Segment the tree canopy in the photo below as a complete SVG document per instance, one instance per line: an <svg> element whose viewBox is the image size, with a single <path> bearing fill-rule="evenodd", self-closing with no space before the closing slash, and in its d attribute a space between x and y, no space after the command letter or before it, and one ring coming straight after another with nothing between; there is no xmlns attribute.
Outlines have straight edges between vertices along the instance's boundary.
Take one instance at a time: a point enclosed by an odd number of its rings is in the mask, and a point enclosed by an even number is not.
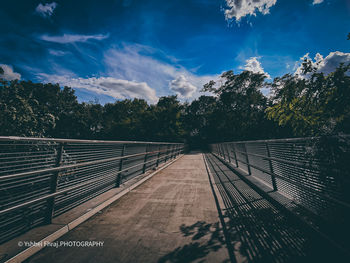
<svg viewBox="0 0 350 263"><path fill-rule="evenodd" d="M0 80L0 135L71 138L125 140L186 141L196 146L212 142L223 141L323 135L342 133L350 133L350 79L349 75L350 65L341 65L333 72L327 75L317 71L309 61L305 61L303 76L287 74L276 78L271 82L266 82L266 75L245 71L236 75L232 70L221 74L221 80L216 83L212 80L204 86L203 91L210 95L203 95L189 103L181 103L176 96L160 97L157 104L151 105L142 99L125 99L102 105L95 103L79 103L73 89L69 87L61 87L57 84L46 84L15 80L11 81ZM263 94L262 90L271 89L269 96Z"/></svg>

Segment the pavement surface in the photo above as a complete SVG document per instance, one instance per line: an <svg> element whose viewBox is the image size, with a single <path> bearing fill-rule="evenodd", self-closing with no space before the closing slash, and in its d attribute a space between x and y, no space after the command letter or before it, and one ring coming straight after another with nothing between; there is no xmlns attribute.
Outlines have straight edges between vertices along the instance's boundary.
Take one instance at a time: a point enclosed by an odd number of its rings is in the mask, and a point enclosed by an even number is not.
<svg viewBox="0 0 350 263"><path fill-rule="evenodd" d="M61 248L47 247L25 262L230 262L213 195L208 178L202 153L193 153L185 156L157 174L149 180L133 190L111 205L58 240L55 244L62 244ZM71 241L98 241L103 242L103 246L89 247L81 247L72 245Z"/></svg>

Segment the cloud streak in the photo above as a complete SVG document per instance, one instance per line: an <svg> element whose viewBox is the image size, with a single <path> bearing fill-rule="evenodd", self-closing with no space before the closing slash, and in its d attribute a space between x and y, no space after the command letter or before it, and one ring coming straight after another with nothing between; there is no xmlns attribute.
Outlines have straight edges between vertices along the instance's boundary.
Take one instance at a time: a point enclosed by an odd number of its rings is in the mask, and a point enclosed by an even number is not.
<svg viewBox="0 0 350 263"><path fill-rule="evenodd" d="M324 0L313 0L313 3L312 4L314 5L323 3Z"/></svg>
<svg viewBox="0 0 350 263"><path fill-rule="evenodd" d="M57 56L63 56L68 54L68 52L63 51L59 50L49 49L48 52L50 55Z"/></svg>
<svg viewBox="0 0 350 263"><path fill-rule="evenodd" d="M109 34L101 34L89 35L69 34L64 34L60 36L56 36L42 35L38 38L40 39L48 42L52 42L61 44L65 44L79 42L86 42L89 40L103 40L109 37Z"/></svg>
<svg viewBox="0 0 350 263"><path fill-rule="evenodd" d="M44 73L38 69L30 69L31 72L35 72L37 81L45 82L58 83L62 86L68 86L81 91L88 91L93 94L107 95L116 99L122 99L143 98L152 103L157 102L159 96L167 96L172 93L179 95L179 99L194 99L201 95L199 91L203 85L213 79L217 79L218 75L206 75L200 76L186 69L179 64L177 59L167 56L165 52L151 47L137 44L124 44L123 45L115 46L104 52L102 61L103 68L102 70L103 74L95 76L87 75L87 77L80 78L75 72L61 67L59 63L55 63L56 58L61 59L68 52L59 50L49 50L50 58L50 69L51 73Z"/></svg>
<svg viewBox="0 0 350 263"><path fill-rule="evenodd" d="M169 94L169 89L180 96L182 98L194 98L200 95L197 91L201 89L205 83L209 82L212 79L216 79L218 75L204 75L200 76L186 69L179 64L175 63L173 58L169 58L161 51L142 45L133 44L131 45L125 45L121 47L114 47L107 51L104 56L104 60L108 75L122 79L126 79L141 82L145 82L151 87L157 90L157 94L161 96L165 96Z"/></svg>

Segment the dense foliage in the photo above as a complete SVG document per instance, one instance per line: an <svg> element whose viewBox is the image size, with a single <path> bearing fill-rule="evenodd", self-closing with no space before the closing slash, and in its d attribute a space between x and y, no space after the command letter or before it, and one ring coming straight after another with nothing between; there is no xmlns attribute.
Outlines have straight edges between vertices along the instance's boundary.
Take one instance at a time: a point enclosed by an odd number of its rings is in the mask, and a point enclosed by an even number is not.
<svg viewBox="0 0 350 263"><path fill-rule="evenodd" d="M235 75L232 71L224 72L218 84L212 81L204 86L203 91L212 94L202 96L190 103L181 103L176 96L161 97L156 105L149 105L144 99L123 100L103 105L96 103L79 103L72 89L68 87L60 88L58 84L44 84L27 81L7 81L0 79L0 135L73 138L163 141L187 141L196 145L217 141L325 135L343 133L350 133L350 78L348 73L350 66L340 65L335 72L327 75L318 72L306 61L304 65L304 73L302 77L289 74L274 79L272 83L266 81L264 75L247 71ZM269 97L264 96L261 90L268 88L272 91Z"/></svg>

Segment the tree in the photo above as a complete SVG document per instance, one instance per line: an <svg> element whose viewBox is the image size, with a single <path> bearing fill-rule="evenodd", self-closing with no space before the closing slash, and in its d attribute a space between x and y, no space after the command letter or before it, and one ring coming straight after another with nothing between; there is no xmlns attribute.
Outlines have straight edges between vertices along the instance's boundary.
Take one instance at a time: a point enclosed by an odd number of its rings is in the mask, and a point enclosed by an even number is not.
<svg viewBox="0 0 350 263"><path fill-rule="evenodd" d="M171 141L179 141L183 140L184 135L185 131L183 127L182 118L184 111L184 107L179 101L176 96L168 96L166 97L161 97L156 105L151 106L147 121L149 135L151 133L154 140Z"/></svg>
<svg viewBox="0 0 350 263"><path fill-rule="evenodd" d="M349 133L350 129L349 121L350 115L350 108L349 104L350 98L350 79L347 72L349 71L350 65L345 66L341 65L332 73L326 76L310 66L306 62L304 69L304 73L310 73L306 78L302 78L288 74L280 78L276 78L271 86L275 94L273 98L274 104L266 110L267 117L282 126L290 127L293 131L294 136L311 136L331 134L342 132Z"/></svg>
<svg viewBox="0 0 350 263"><path fill-rule="evenodd" d="M128 99L121 101L117 101L112 104L106 104L104 108L103 117L103 133L105 137L110 139L135 140L140 140L146 137L145 134L144 128L142 124L145 114L148 109L148 105L146 101L142 99L137 99L129 100Z"/></svg>
<svg viewBox="0 0 350 263"><path fill-rule="evenodd" d="M266 129L261 129L267 125L264 116L264 112L267 105L267 99L260 90L266 86L265 80L266 76L263 74L246 71L239 74L234 74L233 71L227 71L220 76L223 82L220 86L215 87L216 83L212 81L205 85L203 91L208 91L214 93L218 98L215 114L216 137L222 140L238 140L250 138L252 139L257 138L266 137L268 133Z"/></svg>
<svg viewBox="0 0 350 263"><path fill-rule="evenodd" d="M1 114L0 121L0 134L5 135L32 136L45 136L45 131L55 126L55 118L50 112L41 110L41 104L31 88L31 82L17 81L18 80L10 81L0 80L0 110Z"/></svg>
<svg viewBox="0 0 350 263"><path fill-rule="evenodd" d="M181 103L176 96L161 97L157 104L149 105L144 99L126 99L103 105L97 103L79 103L73 89L66 87L61 88L58 84L44 84L27 81L7 81L0 79L0 135L95 139L162 141L186 141L194 147L217 141L224 141L273 138L297 136L311 136L341 133L350 133L350 65L341 65L332 73L325 75L317 71L316 65L307 59L303 63L302 77L289 74L274 79L273 83L266 83L266 75L247 71L235 75L232 70L223 73L218 83L211 81L204 86L203 91L212 93L212 95L204 95L189 103ZM260 90L267 86L274 92L269 100Z"/></svg>

